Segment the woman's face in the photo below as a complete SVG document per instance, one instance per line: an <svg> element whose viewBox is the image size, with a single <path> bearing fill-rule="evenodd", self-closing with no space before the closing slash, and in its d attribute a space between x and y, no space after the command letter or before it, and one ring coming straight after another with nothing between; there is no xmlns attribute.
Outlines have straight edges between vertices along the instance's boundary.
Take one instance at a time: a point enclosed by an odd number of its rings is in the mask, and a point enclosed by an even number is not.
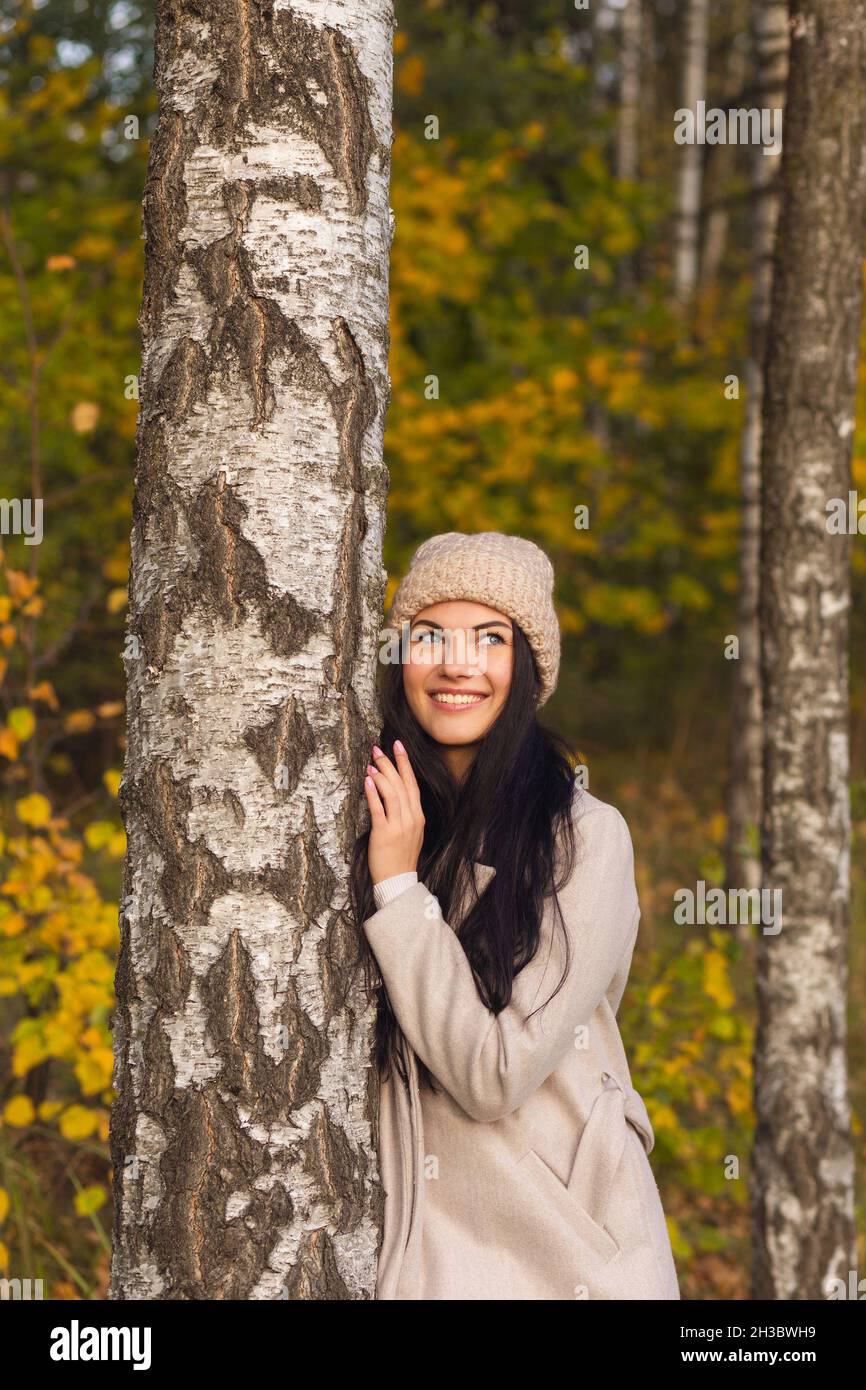
<svg viewBox="0 0 866 1390"><path fill-rule="evenodd" d="M500 611L473 601L454 600L436 603L419 611L411 622L408 656L403 665L404 690L411 709L422 728L439 744L452 747L475 744L482 739L503 708L510 687L513 663L513 629L511 620Z"/></svg>

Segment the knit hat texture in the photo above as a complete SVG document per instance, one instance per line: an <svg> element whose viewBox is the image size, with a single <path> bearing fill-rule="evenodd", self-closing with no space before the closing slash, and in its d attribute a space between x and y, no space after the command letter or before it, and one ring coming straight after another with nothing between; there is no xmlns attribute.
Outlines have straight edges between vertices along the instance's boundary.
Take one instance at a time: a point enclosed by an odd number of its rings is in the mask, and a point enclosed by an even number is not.
<svg viewBox="0 0 866 1390"><path fill-rule="evenodd" d="M560 659L560 629L553 603L554 569L548 557L533 541L499 532L462 533L448 532L431 537L418 547L394 595L387 623L399 632L403 621L413 619L420 610L434 603L455 600L471 600L495 608L520 625L533 651L542 686L538 706L544 704L556 688Z"/></svg>

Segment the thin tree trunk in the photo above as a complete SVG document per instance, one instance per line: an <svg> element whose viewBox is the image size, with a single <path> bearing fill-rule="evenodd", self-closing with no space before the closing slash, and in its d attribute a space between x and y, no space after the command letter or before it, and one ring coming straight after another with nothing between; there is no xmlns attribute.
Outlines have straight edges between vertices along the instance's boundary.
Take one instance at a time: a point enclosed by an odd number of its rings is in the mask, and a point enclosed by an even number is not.
<svg viewBox="0 0 866 1390"><path fill-rule="evenodd" d="M729 141L713 148L711 169L712 179L707 181L707 201L712 202L714 189L718 190L720 195L714 206L707 211L700 263L700 280L702 285L711 285L718 274L725 254L730 220L730 210L726 201L721 195L729 186L737 158L737 146ZM745 83L748 60L748 49L743 32L746 18L746 0L732 0L728 17L728 43L723 81L724 98L718 104L726 109L737 104L737 99ZM751 146L750 151L754 160L755 147ZM776 5L770 4L770 10L776 9Z"/></svg>
<svg viewBox="0 0 866 1390"><path fill-rule="evenodd" d="M381 547L387 481L382 459L387 377L392 0L344 0L338 5L200 7L191 0L160 0L156 17L156 77L161 107L146 187L142 376L127 648L128 744L121 803L128 837L115 1022L115 1088L111 1141L116 1200L111 1296L118 1299L339 1299L372 1297L381 1212L370 1052L372 1014L359 979L349 980L354 936L343 911L349 855L361 820L363 767L378 720L374 682L384 586Z"/></svg>
<svg viewBox="0 0 866 1390"><path fill-rule="evenodd" d="M674 274L675 293L679 301L684 304L691 302L698 279L699 235L702 188L703 145L696 142L678 147L679 169ZM698 101L707 97L706 81L709 34L709 0L688 0L686 23L682 81L682 107L696 112Z"/></svg>
<svg viewBox="0 0 866 1390"><path fill-rule="evenodd" d="M850 835L848 721L849 538L828 529L827 503L848 497L860 326L866 205L866 0L799 0L793 9L782 170L783 187L769 328L763 421L761 563L762 680L765 727L762 843L765 886L782 891L783 927L777 935L758 934L757 979L759 1014L754 1060L757 1126L754 1153L754 1299L826 1299L828 1278L846 1279L856 1267L852 1147L845 1050Z"/></svg>
<svg viewBox="0 0 866 1390"><path fill-rule="evenodd" d="M641 0L627 0L621 16L620 63L620 89L617 150L617 174L620 179L633 180L638 177L639 155L641 46L642 20Z"/></svg>
<svg viewBox="0 0 866 1390"><path fill-rule="evenodd" d="M740 444L740 479L741 507L737 628L740 656L734 664L729 766L728 827L726 854L726 886L753 889L761 884L761 867L757 844L750 853L747 828L760 826L763 734L760 679L760 637L758 615L760 548L760 470L763 373L773 268L773 249L779 209L779 178L781 154L766 154L762 145L750 146L752 209L752 290L749 320L749 354L744 367L745 400L743 429ZM788 9L786 1L752 0L751 17L755 80L761 106L783 109L788 54ZM741 938L751 936L747 925L742 924Z"/></svg>

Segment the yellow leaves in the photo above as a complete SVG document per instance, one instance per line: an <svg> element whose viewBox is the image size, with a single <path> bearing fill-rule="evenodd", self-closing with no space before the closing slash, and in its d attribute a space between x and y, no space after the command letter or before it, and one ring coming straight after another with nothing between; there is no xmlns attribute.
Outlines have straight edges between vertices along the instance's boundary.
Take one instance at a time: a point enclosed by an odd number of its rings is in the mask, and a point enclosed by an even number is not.
<svg viewBox="0 0 866 1390"><path fill-rule="evenodd" d="M100 408L97 403L86 401L80 401L75 404L70 412L69 421L74 432L78 434L85 434L90 432L95 428L99 418Z"/></svg>
<svg viewBox="0 0 866 1390"><path fill-rule="evenodd" d="M606 357L597 354L587 358L583 364L585 375L594 386L600 388L606 385L610 378L610 365Z"/></svg>
<svg viewBox="0 0 866 1390"><path fill-rule="evenodd" d="M125 831L119 830L113 822L105 821L95 821L85 828L85 840L89 848L95 850L106 849L112 857L120 857L125 853L126 845Z"/></svg>
<svg viewBox="0 0 866 1390"><path fill-rule="evenodd" d="M64 721L64 726L67 732L74 733L89 732L95 725L95 717L91 710L81 709L69 713Z"/></svg>
<svg viewBox="0 0 866 1390"><path fill-rule="evenodd" d="M524 139L527 144L536 145L544 136L546 132L546 127L540 121L531 121L522 128L521 133Z"/></svg>
<svg viewBox="0 0 866 1390"><path fill-rule="evenodd" d="M38 586L38 580L32 579L25 573L7 567L5 571L6 583L12 600L17 604L24 603L36 593Z"/></svg>
<svg viewBox="0 0 866 1390"><path fill-rule="evenodd" d="M115 249L115 245L110 238L98 233L87 233L79 238L75 243L73 248L75 255L79 260L97 263L108 260L112 255Z"/></svg>
<svg viewBox="0 0 866 1390"><path fill-rule="evenodd" d="M19 912L12 912L7 915L0 917L0 933L7 938L16 936L27 929L27 919Z"/></svg>
<svg viewBox="0 0 866 1390"><path fill-rule="evenodd" d="M3 1121L12 1128L23 1128L32 1124L35 1117L35 1112L33 1104L29 1097L21 1095L13 1098L6 1103L3 1112Z"/></svg>
<svg viewBox="0 0 866 1390"><path fill-rule="evenodd" d="M66 1109L60 1117L59 1128L62 1135L67 1139L74 1140L89 1138L94 1134L98 1126L98 1117L93 1111L83 1106L75 1104Z"/></svg>
<svg viewBox="0 0 866 1390"><path fill-rule="evenodd" d="M746 1119L752 1112L753 1106L751 1085L745 1080L741 1078L735 1078L729 1086L726 1093L729 1106L735 1115Z"/></svg>
<svg viewBox="0 0 866 1390"><path fill-rule="evenodd" d="M0 1224L2 1224L8 1214L10 1207L9 1195L5 1188L0 1187Z"/></svg>
<svg viewBox="0 0 866 1390"><path fill-rule="evenodd" d="M551 385L556 393L569 393L575 390L579 384L579 378L576 372L568 367L557 367L551 375Z"/></svg>
<svg viewBox="0 0 866 1390"><path fill-rule="evenodd" d="M13 624L5 624L0 629L0 642L8 649L13 646L16 638L16 630Z"/></svg>
<svg viewBox="0 0 866 1390"><path fill-rule="evenodd" d="M76 264L76 260L73 256L66 254L54 254L46 258L46 269L50 272L60 272L74 268Z"/></svg>
<svg viewBox="0 0 866 1390"><path fill-rule="evenodd" d="M120 769L108 769L103 774L103 781L110 794L114 797L117 797L122 776Z"/></svg>
<svg viewBox="0 0 866 1390"><path fill-rule="evenodd" d="M728 963L725 956L719 950L707 950L703 957L703 990L722 1009L730 1009L736 1001L728 976Z"/></svg>
<svg viewBox="0 0 866 1390"><path fill-rule="evenodd" d="M44 1041L37 1033L30 1033L14 1044L12 1059L12 1071L15 1076L22 1077L45 1060L50 1054L45 1046Z"/></svg>
<svg viewBox="0 0 866 1390"><path fill-rule="evenodd" d="M19 747L18 742L11 729L3 728L0 731L0 755L4 756L10 761L14 761L18 758Z"/></svg>
<svg viewBox="0 0 866 1390"><path fill-rule="evenodd" d="M83 1057L75 1064L75 1072L83 1095L95 1095L110 1085L113 1071L113 1054L110 1048L102 1047Z"/></svg>
<svg viewBox="0 0 866 1390"><path fill-rule="evenodd" d="M106 600L106 610L110 613L114 614L123 610L126 606L128 602L128 592L127 588L121 588L117 587L110 590L107 595Z"/></svg>
<svg viewBox="0 0 866 1390"><path fill-rule="evenodd" d="M38 793L34 793L15 802L16 815L22 823L34 827L42 827L48 825L51 819L51 807L48 799Z"/></svg>
<svg viewBox="0 0 866 1390"><path fill-rule="evenodd" d="M405 59L399 67L396 79L396 87L410 97L419 95L423 87L425 72L424 60L418 54L413 54Z"/></svg>
<svg viewBox="0 0 866 1390"><path fill-rule="evenodd" d="M28 694L31 700L44 703L53 710L57 711L59 707L59 703L54 688L50 681L44 680L29 689Z"/></svg>
<svg viewBox="0 0 866 1390"><path fill-rule="evenodd" d="M76 1211L81 1215L89 1215L101 1209L107 1199L106 1189L100 1185L91 1185L80 1190L75 1196L74 1203Z"/></svg>
<svg viewBox="0 0 866 1390"><path fill-rule="evenodd" d="M35 719L31 710L27 707L14 707L7 716L7 724L17 739L22 742L30 738L35 730Z"/></svg>
<svg viewBox="0 0 866 1390"><path fill-rule="evenodd" d="M646 1102L649 1115L654 1130L660 1130L665 1128L676 1131L678 1127L677 1116L670 1105L654 1103L649 1097Z"/></svg>
<svg viewBox="0 0 866 1390"><path fill-rule="evenodd" d="M129 566L129 544L124 544L116 549L103 566L102 572L106 578L118 584L126 584L128 580Z"/></svg>
<svg viewBox="0 0 866 1390"><path fill-rule="evenodd" d="M63 1102L46 1100L42 1102L38 1108L38 1112L39 1118L45 1121L51 1121L63 1108Z"/></svg>
<svg viewBox="0 0 866 1390"><path fill-rule="evenodd" d="M105 702L96 707L96 712L99 717L105 719L114 718L124 713L125 709L125 704L121 701Z"/></svg>

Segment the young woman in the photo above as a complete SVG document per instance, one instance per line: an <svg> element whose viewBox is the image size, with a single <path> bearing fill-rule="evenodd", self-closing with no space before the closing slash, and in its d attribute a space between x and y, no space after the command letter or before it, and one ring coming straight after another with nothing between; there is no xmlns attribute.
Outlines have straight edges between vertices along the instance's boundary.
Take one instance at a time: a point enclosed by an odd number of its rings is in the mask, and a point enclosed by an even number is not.
<svg viewBox="0 0 866 1390"><path fill-rule="evenodd" d="M564 743L537 723L537 711L555 689L560 655L559 627L552 601L553 569L543 550L523 538L490 533L437 535L418 547L388 615L391 629L409 636L397 660L384 665L383 727L364 780L371 825L355 847L351 895L367 966L380 976L375 1058L380 1072L379 1151L386 1210L376 1292L379 1299L679 1299L679 1288L660 1198L648 1158L655 1139L644 1103L633 1085L616 1021L640 918L629 829L620 813L578 785Z"/></svg>

